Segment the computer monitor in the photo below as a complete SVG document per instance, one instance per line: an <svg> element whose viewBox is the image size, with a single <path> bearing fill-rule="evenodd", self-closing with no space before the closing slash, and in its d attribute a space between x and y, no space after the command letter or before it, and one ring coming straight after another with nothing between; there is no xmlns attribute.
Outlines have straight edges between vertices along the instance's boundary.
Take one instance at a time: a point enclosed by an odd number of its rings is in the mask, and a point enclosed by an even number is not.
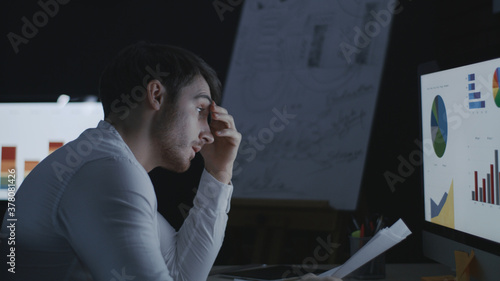
<svg viewBox="0 0 500 281"><path fill-rule="evenodd" d="M421 130L423 153L422 173L424 214L423 245L424 255L454 269L455 265L454 251L475 252L476 260L473 264L473 280L500 280L500 154L500 59L483 58L468 62L463 56L460 60L436 61L421 65L419 69L421 112Z"/></svg>
<svg viewBox="0 0 500 281"><path fill-rule="evenodd" d="M21 184L23 180L36 165L49 154L66 143L76 138L87 128L96 127L99 121L103 119L103 110L100 102L70 102L68 103L0 103L0 200L7 200L9 196L9 186L13 190L13 185L17 189Z"/></svg>

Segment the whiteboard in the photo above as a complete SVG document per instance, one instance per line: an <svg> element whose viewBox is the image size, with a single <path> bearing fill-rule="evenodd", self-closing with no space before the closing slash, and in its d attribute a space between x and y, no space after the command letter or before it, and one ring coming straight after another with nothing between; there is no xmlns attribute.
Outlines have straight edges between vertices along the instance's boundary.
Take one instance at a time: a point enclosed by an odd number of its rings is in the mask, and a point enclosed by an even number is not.
<svg viewBox="0 0 500 281"><path fill-rule="evenodd" d="M307 0L247 0L244 4L225 89L223 104L235 118L236 125L243 137L234 168L233 179L235 197L252 198L327 200L334 208L353 211L356 207L387 44L391 20L396 10L394 1Z"/></svg>

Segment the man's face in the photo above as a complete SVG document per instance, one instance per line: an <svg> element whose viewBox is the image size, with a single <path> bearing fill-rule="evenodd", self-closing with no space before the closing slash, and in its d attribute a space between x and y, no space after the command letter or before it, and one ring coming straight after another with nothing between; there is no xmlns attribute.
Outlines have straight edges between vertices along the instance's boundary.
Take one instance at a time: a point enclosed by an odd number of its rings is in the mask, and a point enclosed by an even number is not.
<svg viewBox="0 0 500 281"><path fill-rule="evenodd" d="M210 113L211 96L209 87L203 76L196 76L191 83L180 90L177 102L173 104L165 102L162 106L159 118L155 119L154 130L154 138L158 143L161 155L161 166L172 171L179 172L184 172L189 168L190 162L194 157L196 152L200 151L203 146L208 143L212 143L214 139L209 127L208 120Z"/></svg>

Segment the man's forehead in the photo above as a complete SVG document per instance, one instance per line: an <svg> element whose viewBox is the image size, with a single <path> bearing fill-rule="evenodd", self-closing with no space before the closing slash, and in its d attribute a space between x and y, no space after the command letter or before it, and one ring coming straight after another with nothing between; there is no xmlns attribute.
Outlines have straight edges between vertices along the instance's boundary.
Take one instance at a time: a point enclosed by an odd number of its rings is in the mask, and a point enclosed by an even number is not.
<svg viewBox="0 0 500 281"><path fill-rule="evenodd" d="M201 76L196 76L190 84L186 85L182 90L186 94L192 97L197 99L200 98L207 98L211 103L212 99L209 85L208 84L205 79Z"/></svg>

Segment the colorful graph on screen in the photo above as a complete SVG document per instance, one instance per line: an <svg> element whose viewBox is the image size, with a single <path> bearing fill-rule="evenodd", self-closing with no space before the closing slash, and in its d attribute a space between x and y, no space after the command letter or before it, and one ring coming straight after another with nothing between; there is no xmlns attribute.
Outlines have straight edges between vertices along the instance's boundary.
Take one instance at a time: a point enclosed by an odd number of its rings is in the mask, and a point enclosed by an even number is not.
<svg viewBox="0 0 500 281"><path fill-rule="evenodd" d="M500 68L496 68L496 69L493 76L493 95L495 103L498 107L500 107L500 103L499 84L499 74L500 76L499 70Z"/></svg>
<svg viewBox="0 0 500 281"><path fill-rule="evenodd" d="M1 165L0 169L1 173L1 180L0 189L4 189L7 190L9 186L9 175L15 174L16 173L11 173L10 170L15 170L16 148L15 146L6 146L1 148L1 161L0 165Z"/></svg>
<svg viewBox="0 0 500 281"><path fill-rule="evenodd" d="M454 199L453 180L452 180L448 193L444 193L439 203L440 204L436 204L434 200L430 198L431 202L430 206L431 208L431 222L439 224L451 228L455 228L454 209Z"/></svg>
<svg viewBox="0 0 500 281"><path fill-rule="evenodd" d="M40 161L33 161L25 160L24 177L26 178L28 175L35 167L39 162Z"/></svg>
<svg viewBox="0 0 500 281"><path fill-rule="evenodd" d="M9 184L9 180L8 175L11 174L8 170L16 169L16 152L19 147L13 146L1 146L1 160L0 164L1 176L1 182L0 189L7 189ZM37 160L24 160L24 173L21 175L24 175L24 178L31 172L42 159ZM64 145L64 142L58 142L49 142L48 149L48 155Z"/></svg>
<svg viewBox="0 0 500 281"><path fill-rule="evenodd" d="M486 171L482 171L474 170L474 189L472 192L472 200L478 202L486 203L496 205L500 205L500 189L499 178L500 174L499 167L499 159L498 150L494 150L492 159L494 159L491 163L483 168L487 168Z"/></svg>
<svg viewBox="0 0 500 281"><path fill-rule="evenodd" d="M442 157L446 149L446 145L448 132L448 126L446 110L443 100L441 96L437 95L434 99L432 106L431 117L431 133L434 150L438 157Z"/></svg>
<svg viewBox="0 0 500 281"><path fill-rule="evenodd" d="M500 58L421 75L421 86L423 179L425 210L425 220L430 223L453 229L494 241L500 242L500 224L495 223L500 217L500 130L497 125L500 118Z"/></svg>
<svg viewBox="0 0 500 281"><path fill-rule="evenodd" d="M56 150L64 145L64 142L49 142L49 155Z"/></svg>
<svg viewBox="0 0 500 281"><path fill-rule="evenodd" d="M46 157L61 147L66 143L75 139L86 129L95 127L103 118L102 104L95 102L71 102L66 104L50 103L0 103L0 120L10 120L0 124L1 132L7 133L0 133L0 201L8 200L8 189L13 187L20 188L25 178L32 172L37 170L37 165ZM15 181L11 180L15 175Z"/></svg>

